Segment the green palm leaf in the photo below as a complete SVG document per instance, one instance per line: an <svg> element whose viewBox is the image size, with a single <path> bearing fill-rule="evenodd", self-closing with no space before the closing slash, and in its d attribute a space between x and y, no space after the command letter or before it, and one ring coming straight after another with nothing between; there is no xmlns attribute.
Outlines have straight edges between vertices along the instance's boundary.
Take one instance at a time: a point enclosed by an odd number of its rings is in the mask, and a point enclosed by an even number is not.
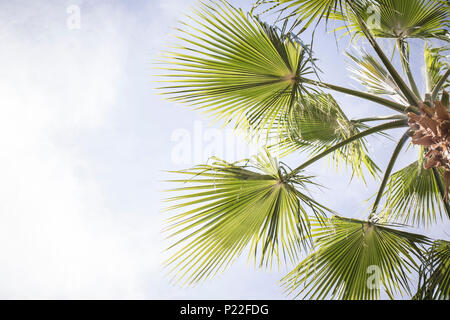
<svg viewBox="0 0 450 320"><path fill-rule="evenodd" d="M302 31L310 26L315 21L317 25L323 18L327 21L335 16L338 12L346 12L350 10L347 0L274 0L272 1L263 1L263 3L277 3L270 10L277 8L282 12L282 16L286 19L295 16L296 24L302 22L304 26ZM353 6L361 6L367 3L371 3L373 0L352 0Z"/></svg>
<svg viewBox="0 0 450 320"><path fill-rule="evenodd" d="M381 95L388 95L398 102L403 104L407 104L407 100L387 70L378 62L376 58L369 54L364 52L360 59L349 53L346 54L351 58L355 65L349 68L355 79L367 88L369 92Z"/></svg>
<svg viewBox="0 0 450 320"><path fill-rule="evenodd" d="M450 26L450 22L448 14L448 5L443 1L417 0L377 0L370 3L357 7L356 11L363 21L370 22L368 24L372 32L375 37L392 38L435 38L449 41L449 35L448 30ZM347 26L338 28L336 30L343 29L348 30L347 33L355 33L361 36L362 32L357 18L353 12L347 12L347 14L337 14L331 18L345 21Z"/></svg>
<svg viewBox="0 0 450 320"><path fill-rule="evenodd" d="M283 119L282 130L273 130L271 137L273 143L270 148L278 150L282 155L286 155L297 150L308 152L309 156L314 156L332 146L349 138L359 133L361 129L368 129L366 125L348 119L336 101L331 95L322 93L323 94L311 94L300 99L291 113ZM355 175L361 177L363 176L362 168L363 164L374 177L379 169L367 154L366 140L362 138L346 145L331 154L332 162L337 169L343 164L349 166Z"/></svg>
<svg viewBox="0 0 450 320"><path fill-rule="evenodd" d="M444 53L450 51L450 46L436 47L431 47L427 42L425 45L424 53L426 73L426 80L427 92L431 92L431 91L436 85L443 74L449 69L450 65L448 61L448 56L444 55ZM450 82L448 79L441 88L446 89L450 86Z"/></svg>
<svg viewBox="0 0 450 320"><path fill-rule="evenodd" d="M294 12L297 16L297 19L300 20L305 21L305 28L312 24L314 20L319 20L323 18L327 19L335 12L342 9L346 4L346 0L318 0L314 1L310 0L281 0L278 2L284 3L288 3L288 6L284 9L294 8Z"/></svg>
<svg viewBox="0 0 450 320"><path fill-rule="evenodd" d="M419 281L418 290L412 299L419 300L431 299L434 300L450 300L450 242L442 240L436 240L427 252L425 256L426 257L419 273Z"/></svg>
<svg viewBox="0 0 450 320"><path fill-rule="evenodd" d="M401 222L406 224L423 225L429 225L442 218L442 213L445 211L432 170L427 170L423 168L423 150L421 159L396 172L390 177L385 194L386 198L386 203L382 213L383 217L390 221Z"/></svg>
<svg viewBox="0 0 450 320"><path fill-rule="evenodd" d="M179 31L184 35L179 37L184 43L175 51L166 53L165 63L171 64L166 75L171 85L160 88L173 100L195 105L218 120L220 119L226 122L235 121L238 127L245 127L249 124L254 128L268 127L279 115L287 112L306 88L298 79L302 76L312 72L309 62L310 58L301 45L279 34L253 17L244 15L242 11L234 8L224 1L220 1L221 5L204 4L196 11L196 16Z"/></svg>
<svg viewBox="0 0 450 320"><path fill-rule="evenodd" d="M171 248L178 248L178 251L166 262L172 265L176 280L184 279L191 284L210 277L219 271L223 271L236 258L241 255L246 247L250 247L249 253L256 263L270 267L274 261L279 262L281 258L295 260L302 247L309 245L306 238L309 233L309 216L310 212L317 219L322 219L327 209L309 197L305 192L308 185L314 185L310 177L299 175L287 179L285 169L266 153L253 160L253 166L256 171L252 170L248 163L237 163L231 164L217 158L213 164L198 166L190 170L179 171L178 173L190 176L188 180L172 180L176 182L184 182L186 186L172 190L182 194L168 200L179 202L168 209L173 210L180 209L187 210L169 219L171 236L180 237Z"/></svg>
<svg viewBox="0 0 450 320"><path fill-rule="evenodd" d="M304 260L289 274L282 280L285 287L288 291L304 298L310 298L323 299L327 298L350 299L374 299L379 298L381 285L391 294L400 292L409 291L409 272L419 269L415 260L421 256L420 246L428 242L426 237L396 230L385 226L353 219L347 219L335 216L326 225L318 226L312 230L318 249ZM370 278L373 272L379 270L379 285Z"/></svg>

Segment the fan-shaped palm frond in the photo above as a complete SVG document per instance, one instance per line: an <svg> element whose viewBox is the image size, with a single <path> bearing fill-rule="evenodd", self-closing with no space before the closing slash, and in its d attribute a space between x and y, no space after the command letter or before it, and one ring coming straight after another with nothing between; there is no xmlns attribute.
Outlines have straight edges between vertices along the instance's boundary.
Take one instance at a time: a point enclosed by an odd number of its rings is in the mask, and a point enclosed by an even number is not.
<svg viewBox="0 0 450 320"><path fill-rule="evenodd" d="M423 225L428 225L442 218L442 214L445 210L440 197L438 186L432 171L424 169L423 164L423 149L421 149L420 160L415 162L396 172L390 176L385 194L386 200L382 215L390 221L400 222L408 224Z"/></svg>
<svg viewBox="0 0 450 320"><path fill-rule="evenodd" d="M349 120L344 113L334 98L328 94L320 93L322 94L311 94L300 99L291 113L280 121L284 121L282 126L283 130L272 131L272 136L273 144L269 147L281 151L282 156L298 150L307 152L311 156L316 155L326 149L359 133L361 129L366 129L369 127L361 123ZM336 150L331 155L335 167L339 168L342 162L346 165L350 167L355 175L361 177L363 176L362 168L363 164L373 176L380 170L367 154L367 150L365 139L361 138Z"/></svg>
<svg viewBox="0 0 450 320"><path fill-rule="evenodd" d="M307 0L280 0L281 3L288 4L284 9L293 8L298 20L305 21L305 28L309 26L315 20L319 20L323 18L327 19L335 12L343 9L346 5L346 0L321 0L317 1Z"/></svg>
<svg viewBox="0 0 450 320"><path fill-rule="evenodd" d="M444 55L444 53L450 51L450 46L438 47L432 47L426 42L424 51L426 78L426 82L427 92L431 92L438 83L444 73L449 69L450 65L448 61L448 55ZM450 85L450 81L447 79L444 83L441 88L446 90Z"/></svg>
<svg viewBox="0 0 450 320"><path fill-rule="evenodd" d="M419 269L416 261L421 255L420 246L429 242L426 237L396 230L380 225L353 219L347 219L335 216L327 224L313 228L313 236L318 247L316 251L310 255L282 280L286 288L289 292L305 298L371 299L379 298L381 285L391 294L400 292L409 291L409 272Z"/></svg>
<svg viewBox="0 0 450 320"><path fill-rule="evenodd" d="M449 41L449 32L450 22L448 12L448 5L443 1L417 0L376 0L371 3L356 7L356 13L362 20L366 22L375 37L392 38L435 38ZM335 30L343 29L348 30L347 33L353 33L362 34L362 30L354 11L346 11L347 14L338 13L331 18L346 21L346 26L338 28Z"/></svg>
<svg viewBox="0 0 450 320"><path fill-rule="evenodd" d="M177 50L166 54L166 62L173 66L167 68L170 85L160 88L174 100L195 105L217 119L223 119L227 122L236 121L238 126L246 126L248 121L254 129L269 126L279 115L287 112L305 89L304 85L299 81L300 77L311 72L310 57L299 43L282 36L268 26L232 7L224 1L220 1L221 5L203 4L189 24L179 31L186 35L181 37L185 44Z"/></svg>
<svg viewBox="0 0 450 320"><path fill-rule="evenodd" d="M303 30L309 27L314 22L319 23L323 18L327 21L335 16L338 12L346 12L351 9L347 0L273 0L271 1L263 1L263 3L276 3L272 10L276 8L282 13L282 18L289 18L294 16L297 24L301 22L304 24ZM372 0L351 0L354 7L362 6L368 3L372 3Z"/></svg>
<svg viewBox="0 0 450 320"><path fill-rule="evenodd" d="M450 242L442 240L436 240L427 252L425 256L424 262L419 273L419 281L418 290L412 299L419 300L450 300Z"/></svg>
<svg viewBox="0 0 450 320"><path fill-rule="evenodd" d="M168 200L180 202L168 208L188 210L169 219L172 236L182 236L172 247L182 247L168 260L168 264L175 264L173 271L178 279L186 278L186 282L194 283L214 275L218 271L223 270L250 245L250 255L261 265L271 266L274 260L285 259L295 259L302 246L307 246L306 238L309 233L309 216L310 212L316 219L322 219L327 209L308 196L305 192L308 185L314 185L310 177L299 175L287 179L285 169L267 154L257 157L254 161L255 171L251 171L248 164L231 164L218 159L211 165L198 166L192 169L177 172L191 176L186 180L172 180L178 182L183 182L187 185L173 191L186 193Z"/></svg>
<svg viewBox="0 0 450 320"><path fill-rule="evenodd" d="M355 64L355 66L348 67L354 76L354 78L367 88L369 92L382 95L388 95L398 102L403 104L407 104L407 100L388 71L378 62L376 58L369 54L364 52L359 58L347 52L347 54Z"/></svg>

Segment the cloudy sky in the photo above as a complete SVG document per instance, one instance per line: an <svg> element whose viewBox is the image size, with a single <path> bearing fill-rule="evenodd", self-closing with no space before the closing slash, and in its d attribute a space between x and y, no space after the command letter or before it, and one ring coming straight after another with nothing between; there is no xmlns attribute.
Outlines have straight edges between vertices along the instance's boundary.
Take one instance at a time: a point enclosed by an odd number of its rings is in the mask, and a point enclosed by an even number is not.
<svg viewBox="0 0 450 320"><path fill-rule="evenodd" d="M171 284L162 265L168 243L161 231L166 213L161 213L164 183L160 182L168 178L167 170L184 168L207 160L210 154L215 153L229 160L235 160L248 151L239 138L233 138L231 130L220 131L198 112L163 100L156 92L155 63L160 53L173 39L169 34L196 0L169 0L23 1L17 0L0 2L0 165L0 298L48 298L195 299L280 299L285 297L277 282L288 270L256 271L242 258L227 272L210 281L192 288L184 288ZM326 163L317 164L312 170L323 172L318 181L331 188L317 194L317 198L346 216L363 217L367 209L365 201L375 192L377 185L371 181L365 186L355 181L349 184L348 174L337 175ZM326 80L352 87L357 86L346 74L344 60L339 57L339 51L349 47L344 39L337 48L332 34L319 31L315 50ZM367 115L376 109L378 114L390 114L374 105L341 95L336 95L351 117ZM395 143L378 138L370 140L370 148L378 153L378 165L384 166ZM233 1L248 9L252 0ZM188 144L190 151L180 156L180 148ZM435 236L443 236L442 229L431 230ZM213 138L219 141L212 149L210 142ZM290 159L294 165L302 157ZM406 157L401 164L410 162Z"/></svg>

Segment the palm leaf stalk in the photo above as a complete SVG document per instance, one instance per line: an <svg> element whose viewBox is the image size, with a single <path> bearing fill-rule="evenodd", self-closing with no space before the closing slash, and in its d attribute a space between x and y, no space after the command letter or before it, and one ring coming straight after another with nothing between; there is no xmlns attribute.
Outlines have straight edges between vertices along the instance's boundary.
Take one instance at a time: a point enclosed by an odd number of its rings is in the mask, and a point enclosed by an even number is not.
<svg viewBox="0 0 450 320"><path fill-rule="evenodd" d="M406 106L402 104L384 98L376 95L347 88L327 83L322 81L318 81L305 78L299 78L299 81L304 82L302 83L310 84L326 89L334 90L334 91L347 94L373 102L374 102L387 107L393 110L400 112L405 112L418 110L412 106Z"/></svg>
<svg viewBox="0 0 450 320"><path fill-rule="evenodd" d="M390 159L386 169L385 174L382 181L378 191L376 199L372 207L372 211L370 215L369 216L369 221L377 211L379 203L382 197L390 176L396 161L400 152L407 141L410 135L409 129L407 132L403 134L396 147Z"/></svg>
<svg viewBox="0 0 450 320"><path fill-rule="evenodd" d="M450 119L448 89L449 66L445 54L447 47L430 46L431 41L448 41L449 9L437 0L311 0L257 1L258 5L248 14L223 0L202 2L178 31L180 44L163 54L163 84L159 89L172 101L180 102L202 110L217 121L232 124L258 137L274 138L275 143L266 142L264 152L250 159L232 163L213 157L211 163L173 172L187 178L169 180L182 186L170 190L168 211L178 211L168 221L167 231L173 243L168 249L172 254L166 262L175 281L193 285L227 269L236 259L245 254L258 267L268 268L292 263L297 266L281 281L286 291L300 298L329 299L378 299L383 291L390 297L406 295L415 299L448 299L448 242L401 230L407 223L417 228L450 219L448 192L450 185ZM329 156L336 166L343 162L357 176L364 180L363 166L376 178L380 171L368 151L366 139L374 135L386 137L390 129L408 128L398 142L384 171L377 194L366 219L360 220L343 217L314 199L312 188L321 188L306 171L310 165ZM300 39L303 31L313 26L317 28L322 20L343 23L336 31L345 30L351 41L367 40L373 55L363 46L358 55L347 51L353 76L365 89L359 90L320 80L312 45L307 45ZM332 96L333 92L343 93L397 112L388 116L375 114L350 121L339 102ZM415 74L409 41L412 37L424 42L425 77L422 83ZM288 154L300 151L307 159L292 169L269 154L272 149ZM418 150L418 156L405 168L395 168L407 142ZM265 1L272 4L264 13L278 10L280 20L268 25L256 11ZM390 59L378 42L379 38L394 43L398 60ZM380 20L379 26L368 25L368 8L375 8ZM411 290L413 277L418 277L417 293ZM369 281L372 270L376 277L375 286ZM296 19L287 33L290 18ZM292 30L302 28L297 34Z"/></svg>
<svg viewBox="0 0 450 320"><path fill-rule="evenodd" d="M396 41L397 49L399 50L400 58L403 69L407 76L412 90L416 96L417 97L421 96L420 95L419 90L415 81L410 67L409 50L409 45L401 38L397 38Z"/></svg>
<svg viewBox="0 0 450 320"><path fill-rule="evenodd" d="M405 120L407 119L406 116L399 114L394 114L396 115L385 116L369 117L365 118L361 118L353 120L351 121L359 123L366 122L378 121L391 120Z"/></svg>

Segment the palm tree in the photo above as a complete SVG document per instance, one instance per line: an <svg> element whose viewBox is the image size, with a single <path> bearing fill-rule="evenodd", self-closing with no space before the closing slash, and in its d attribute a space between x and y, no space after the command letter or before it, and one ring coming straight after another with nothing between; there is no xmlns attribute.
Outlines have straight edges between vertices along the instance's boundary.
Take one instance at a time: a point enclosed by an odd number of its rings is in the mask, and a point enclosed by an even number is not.
<svg viewBox="0 0 450 320"><path fill-rule="evenodd" d="M232 163L215 158L206 164L176 172L181 178L172 181L182 184L168 200L174 203L167 209L179 211L169 219L167 228L174 240L170 248L174 253L167 262L176 281L191 284L207 279L224 270L244 252L260 267L292 263L297 265L281 282L287 292L301 298L324 299L378 299L383 291L391 298L405 294L414 299L448 299L450 295L450 242L400 230L406 225L425 227L450 218L448 191L450 183L450 122L448 86L449 64L445 55L448 46L432 46L435 42L449 44L449 7L445 0L303 0L258 1L251 12L245 13L222 0L202 2L180 29L179 45L164 55L165 84L160 88L170 100L196 107L216 119L266 139L266 150L251 159ZM308 166L328 156L334 163L347 165L355 176L364 178L365 172L382 179L367 218L360 220L343 217L311 197L308 189L316 184L313 177L304 173ZM359 55L347 53L353 75L367 90L356 90L321 81L311 45L305 43L301 32L333 20L338 26L335 30L366 46ZM404 127L404 132L393 151L387 167L382 172L370 158L366 142L368 136L376 134L386 137L388 130ZM381 108L390 108L395 114L350 120L333 96L332 92L339 92L375 103ZM424 42L425 76L426 89L421 91L410 63L410 42L413 38ZM399 153L409 144L418 149L418 157L403 169L393 172ZM298 152L308 155L308 160L292 169L272 156L274 151L282 155ZM395 43L395 52L385 53L379 43L380 39ZM279 18L272 25L261 20L269 12L277 12ZM377 285L371 286L371 270L377 270ZM417 288L412 285L412 278L418 279Z"/></svg>

